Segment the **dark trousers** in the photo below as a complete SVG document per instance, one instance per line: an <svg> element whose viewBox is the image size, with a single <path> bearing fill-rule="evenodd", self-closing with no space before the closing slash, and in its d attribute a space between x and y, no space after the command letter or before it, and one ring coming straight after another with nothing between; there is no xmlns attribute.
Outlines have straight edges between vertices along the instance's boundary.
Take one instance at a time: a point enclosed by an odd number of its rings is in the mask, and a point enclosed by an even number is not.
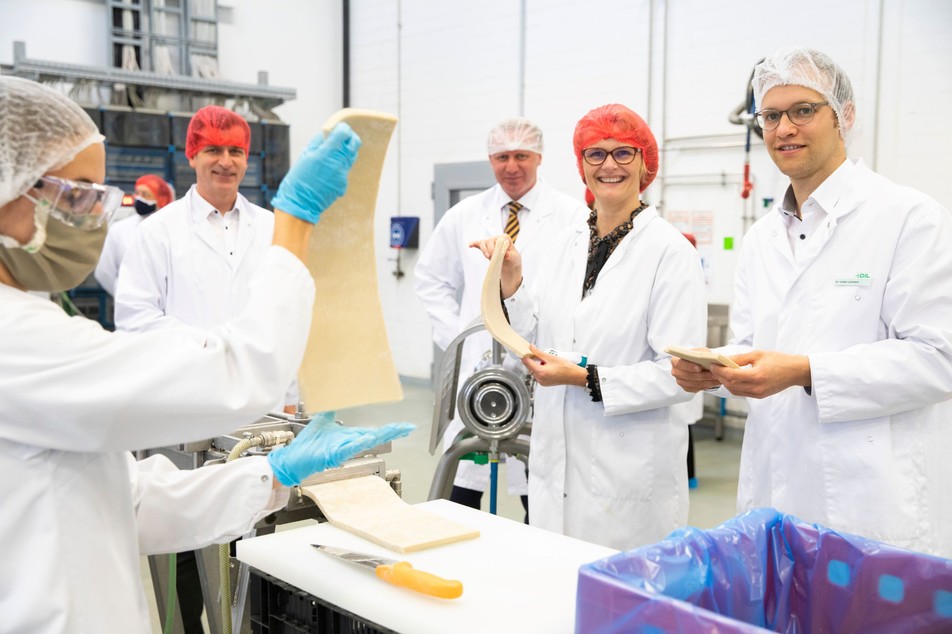
<svg viewBox="0 0 952 634"><path fill-rule="evenodd" d="M691 479L695 478L695 472L694 449L692 426L688 425L689 433L689 442L687 456L687 462L688 478Z"/></svg>
<svg viewBox="0 0 952 634"><path fill-rule="evenodd" d="M481 507L481 500L484 492L453 485L450 501L472 508L479 510ZM526 512L524 523L528 525L528 520L529 504L527 495L520 496L522 504Z"/></svg>
<svg viewBox="0 0 952 634"><path fill-rule="evenodd" d="M177 569L176 588L179 606L185 634L203 634L204 630L201 621L204 603L197 562L194 551L187 551L173 556L177 556Z"/></svg>

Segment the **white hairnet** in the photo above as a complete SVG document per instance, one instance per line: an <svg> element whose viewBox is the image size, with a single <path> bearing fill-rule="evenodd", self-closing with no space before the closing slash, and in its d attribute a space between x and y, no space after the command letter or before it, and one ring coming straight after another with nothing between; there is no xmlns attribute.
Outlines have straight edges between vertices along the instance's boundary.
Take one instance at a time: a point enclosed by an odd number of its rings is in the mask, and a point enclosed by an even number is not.
<svg viewBox="0 0 952 634"><path fill-rule="evenodd" d="M487 146L489 155L517 150L525 150L534 152L541 155L543 151L543 138L541 129L529 120L522 118L510 118L496 125L490 132L488 136Z"/></svg>
<svg viewBox="0 0 952 634"><path fill-rule="evenodd" d="M29 190L39 177L68 163L85 148L104 139L89 116L66 96L33 81L7 76L0 76L0 206L5 205Z"/></svg>
<svg viewBox="0 0 952 634"><path fill-rule="evenodd" d="M855 123L855 100L852 86L845 72L829 57L821 52L805 48L791 48L778 51L767 58L756 67L752 81L755 100L759 108L766 93L775 86L794 85L807 87L821 94L836 114L841 136L846 140Z"/></svg>

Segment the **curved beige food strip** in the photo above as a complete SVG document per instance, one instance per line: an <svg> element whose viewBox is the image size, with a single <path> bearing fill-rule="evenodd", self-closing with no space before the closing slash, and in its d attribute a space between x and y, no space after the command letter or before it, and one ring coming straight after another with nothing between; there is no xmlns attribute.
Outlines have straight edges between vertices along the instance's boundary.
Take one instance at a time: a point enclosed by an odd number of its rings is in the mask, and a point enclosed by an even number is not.
<svg viewBox="0 0 952 634"><path fill-rule="evenodd" d="M479 531L404 502L384 479L374 474L357 478L349 478L333 482L309 485L305 482L301 487L302 493L314 501L332 525L400 553L412 552L479 537Z"/></svg>
<svg viewBox="0 0 952 634"><path fill-rule="evenodd" d="M495 340L499 342L511 352L520 358L531 356L528 342L512 328L503 312L500 296L500 279L503 260L511 242L509 235L501 235L497 240L492 258L483 284L481 298L481 314L486 328Z"/></svg>
<svg viewBox="0 0 952 634"><path fill-rule="evenodd" d="M331 117L323 127L326 134L340 121L348 123L363 141L350 175L347 192L323 214L312 235L308 255L308 267L315 281L316 291L310 335L299 375L301 396L308 412L328 411L354 406L402 399L402 391L389 348L377 286L376 258L374 252L374 218L379 182L389 141L398 120L391 115L367 110L343 109Z"/></svg>

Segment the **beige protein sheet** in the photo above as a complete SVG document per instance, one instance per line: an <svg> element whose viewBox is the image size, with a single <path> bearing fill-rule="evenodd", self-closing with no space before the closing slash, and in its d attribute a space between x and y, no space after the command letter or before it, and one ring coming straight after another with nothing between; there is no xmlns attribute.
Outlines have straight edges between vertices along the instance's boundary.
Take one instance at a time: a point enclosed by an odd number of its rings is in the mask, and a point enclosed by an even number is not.
<svg viewBox="0 0 952 634"><path fill-rule="evenodd" d="M511 241L508 235L501 235L497 240L489 267L483 283L481 298L481 315L485 326L494 339L519 358L524 358L531 355L528 342L512 328L503 312L500 297L500 284L501 272L504 256L510 245Z"/></svg>
<svg viewBox="0 0 952 634"><path fill-rule="evenodd" d="M374 217L380 177L388 145L397 120L390 114L356 109L343 109L331 117L323 127L326 134L341 120L349 125L363 141L350 174L346 193L324 212L311 237L308 253L308 267L315 281L316 291L310 335L299 375L300 392L307 412L321 412L361 405L402 400L402 391L390 351L378 292L374 237Z"/></svg>
<svg viewBox="0 0 952 634"><path fill-rule="evenodd" d="M403 501L383 478L374 475L360 477L319 484L301 486L302 492L316 503L331 524L343 530L353 533L396 552L406 553L479 537L479 531L410 505Z"/></svg>

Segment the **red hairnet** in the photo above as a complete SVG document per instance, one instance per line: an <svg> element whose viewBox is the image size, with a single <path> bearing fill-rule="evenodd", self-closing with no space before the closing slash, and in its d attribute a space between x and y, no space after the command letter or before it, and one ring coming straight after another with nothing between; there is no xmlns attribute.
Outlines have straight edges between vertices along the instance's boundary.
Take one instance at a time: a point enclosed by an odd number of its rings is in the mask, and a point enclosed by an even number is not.
<svg viewBox="0 0 952 634"><path fill-rule="evenodd" d="M154 174L147 174L140 177L135 183L136 188L143 186L150 190L157 203L157 209L160 209L170 203L175 197L173 188L163 179L159 176Z"/></svg>
<svg viewBox="0 0 952 634"><path fill-rule="evenodd" d="M214 146L237 147L242 148L247 155L250 145L250 127L244 118L232 111L222 107L211 105L198 110L189 122L186 139L186 155L190 160L203 148L210 145Z"/></svg>
<svg viewBox="0 0 952 634"><path fill-rule="evenodd" d="M578 169L584 183L584 175L581 151L605 139L613 139L639 149L643 155L644 167L639 191L644 191L656 176L659 162L658 148L655 138L645 121L635 112L620 104L610 104L590 110L578 123L574 131L573 145L577 160Z"/></svg>

